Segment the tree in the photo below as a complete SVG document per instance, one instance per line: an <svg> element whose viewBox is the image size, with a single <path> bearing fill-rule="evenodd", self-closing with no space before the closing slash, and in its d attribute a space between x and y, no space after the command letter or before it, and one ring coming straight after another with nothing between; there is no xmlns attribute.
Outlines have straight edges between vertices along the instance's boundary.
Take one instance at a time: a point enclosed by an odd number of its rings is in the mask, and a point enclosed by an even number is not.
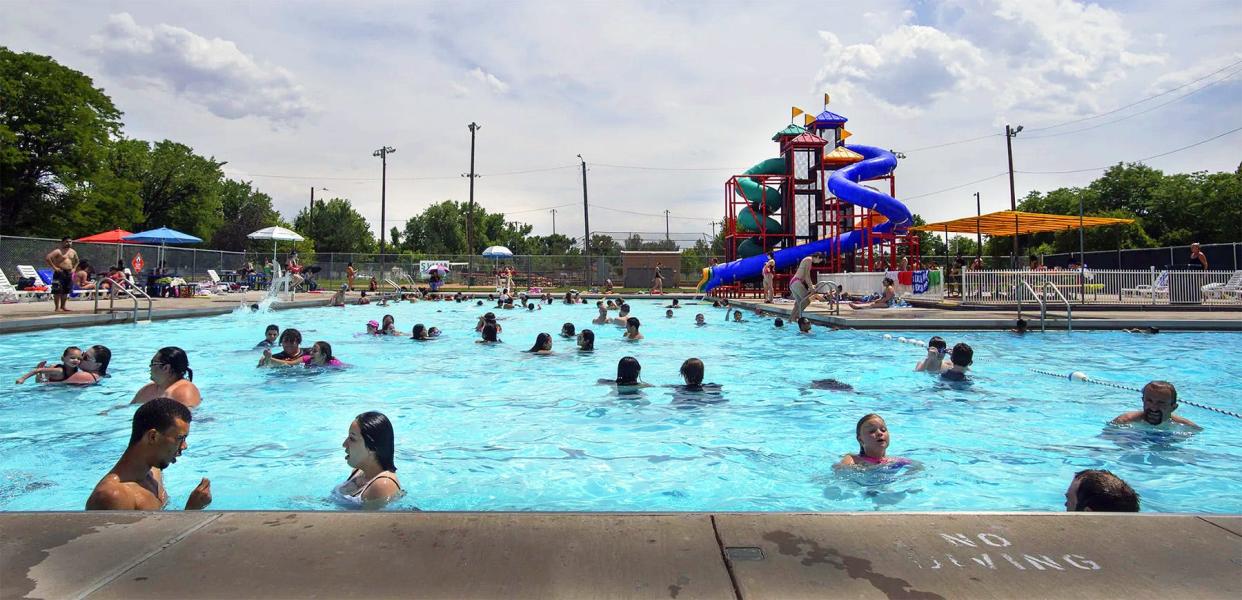
<svg viewBox="0 0 1242 600"><path fill-rule="evenodd" d="M300 210L294 221L294 227L298 232L314 241L314 246L317 253L329 252L342 253L367 253L376 251L376 243L368 223L364 217L353 209L348 199L334 198L326 202L317 200L314 206Z"/></svg>
<svg viewBox="0 0 1242 600"><path fill-rule="evenodd" d="M106 94L86 75L61 65L49 57L28 53L15 53L0 45L0 232L56 236L64 235L65 221L47 216L68 214L89 194L79 188L102 167L110 141L119 134L121 113Z"/></svg>
<svg viewBox="0 0 1242 600"><path fill-rule="evenodd" d="M614 240L611 236L604 234L592 234L590 243L589 254L595 256L619 256L621 249L621 245Z"/></svg>
<svg viewBox="0 0 1242 600"><path fill-rule="evenodd" d="M211 246L218 249L237 251L244 250L250 241L246 236L254 231L281 224L280 214L274 210L270 196L254 189L251 182L226 179L220 185L219 196L220 196L223 225L216 230L211 240Z"/></svg>
<svg viewBox="0 0 1242 600"><path fill-rule="evenodd" d="M144 228L169 227L208 240L223 223L223 214L220 194L223 175L220 167L226 163L197 155L189 146L167 140L155 144L150 150L145 167L139 175L141 183L140 193L145 217ZM145 147L147 142L137 142Z"/></svg>

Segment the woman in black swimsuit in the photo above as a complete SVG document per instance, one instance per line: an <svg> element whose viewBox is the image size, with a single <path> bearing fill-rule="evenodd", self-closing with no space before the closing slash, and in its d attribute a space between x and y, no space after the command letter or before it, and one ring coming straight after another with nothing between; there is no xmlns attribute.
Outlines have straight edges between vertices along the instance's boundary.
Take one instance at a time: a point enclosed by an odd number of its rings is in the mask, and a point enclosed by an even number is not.
<svg viewBox="0 0 1242 600"><path fill-rule="evenodd" d="M351 422L348 435L342 445L345 450L347 462L353 469L346 481L336 487L334 491L339 500L366 509L379 509L403 493L395 473L397 469L393 461L395 446L392 424L384 414L372 410L359 415Z"/></svg>

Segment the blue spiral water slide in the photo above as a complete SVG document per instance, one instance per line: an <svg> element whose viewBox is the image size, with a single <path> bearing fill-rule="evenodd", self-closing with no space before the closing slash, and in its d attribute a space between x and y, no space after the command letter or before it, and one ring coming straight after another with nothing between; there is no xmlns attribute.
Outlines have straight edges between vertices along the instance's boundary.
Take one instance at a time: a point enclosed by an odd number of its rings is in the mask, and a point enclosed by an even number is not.
<svg viewBox="0 0 1242 600"><path fill-rule="evenodd" d="M885 149L861 145L846 145L847 148L863 156L863 160L833 172L828 181L828 190L843 201L875 210L885 216L889 220L874 227L872 232L883 233L894 231L904 233L913 223L912 215L908 208L891 196L863 186L859 182L887 175L896 168L896 157ZM773 253L778 270L796 266L804 257L817 253L830 253L837 249L841 252L850 252L862 244L867 229L858 229L838 236L779 250ZM767 259L765 253L704 269L698 289L705 292L722 285L761 277L763 266Z"/></svg>

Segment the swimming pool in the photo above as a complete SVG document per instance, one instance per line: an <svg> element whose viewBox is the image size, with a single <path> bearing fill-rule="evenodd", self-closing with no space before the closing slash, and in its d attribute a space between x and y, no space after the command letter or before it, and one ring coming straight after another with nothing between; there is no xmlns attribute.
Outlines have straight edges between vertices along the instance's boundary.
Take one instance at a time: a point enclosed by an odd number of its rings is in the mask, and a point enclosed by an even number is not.
<svg viewBox="0 0 1242 600"><path fill-rule="evenodd" d="M93 485L113 464L128 441L132 394L146 381L150 356L162 345L186 348L205 401L195 414L187 451L164 475L174 506L178 508L201 476L211 477L215 509L337 510L329 491L348 474L341 445L351 418L368 409L387 413L396 428L396 463L407 495L394 509L517 511L1003 511L1060 510L1071 473L1086 468L1109 468L1140 491L1145 511L1242 513L1242 440L1238 419L1184 405L1177 412L1206 428L1195 434L1112 429L1105 422L1141 405L1136 393L1034 374L1029 367L1087 374L1134 386L1162 377L1177 383L1180 397L1234 411L1242 410L1242 377L1230 350L1242 346L1242 333L1165 333L1149 336L1112 332L1036 333L1021 337L999 332L941 332L950 342L965 341L975 348L974 385L953 387L911 370L923 353L919 347L883 340L884 332L816 329L812 336L773 330L771 321L748 315L746 324L724 323L724 310L689 302L667 320L661 302L633 302L647 339L629 344L614 325L592 326L595 305L550 305L537 312L500 311L503 346L475 345L474 319L485 310L472 304L432 303L302 309L0 336L0 357L8 379L0 406L0 510L80 510ZM38 359L56 359L64 346L97 344L113 349L112 378L84 389L10 383ZM259 353L251 349L269 322L302 330L305 344L327 340L349 368L324 372L255 369ZM884 415L892 433L890 453L920 461L922 468L837 476L830 465L856 448L852 427L868 411ZM679 364L691 355L704 359L708 381L722 384L724 403L674 403ZM444 337L427 343L355 335L388 312L406 332L417 322L442 328ZM649 389L622 395L595 380L614 377L617 361L626 354L639 358ZM596 352L581 355L556 334L566 320L597 332ZM554 356L523 353L541 330L554 334ZM808 382L832 377L852 385L855 391L808 390ZM694 313L705 312L709 326L694 328ZM925 339L936 332L888 332Z"/></svg>

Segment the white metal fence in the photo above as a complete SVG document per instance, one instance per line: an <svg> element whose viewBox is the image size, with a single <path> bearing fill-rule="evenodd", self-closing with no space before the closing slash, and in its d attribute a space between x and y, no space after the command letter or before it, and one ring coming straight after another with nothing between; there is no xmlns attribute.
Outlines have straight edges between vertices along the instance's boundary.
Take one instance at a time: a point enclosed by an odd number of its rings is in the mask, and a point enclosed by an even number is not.
<svg viewBox="0 0 1242 600"><path fill-rule="evenodd" d="M940 300L944 298L946 289L945 275L943 269L905 272L910 275L910 283L905 283L907 277L897 272L862 272L840 273L819 273L816 280L817 284L830 281L842 286L844 292L856 297L883 292L883 279L887 277L893 280L897 295L904 299ZM918 287L923 291L915 292L914 278L920 273L925 273L928 281L926 288Z"/></svg>
<svg viewBox="0 0 1242 600"><path fill-rule="evenodd" d="M962 302L966 304L1013 305L1037 301L1022 283L1024 281L1046 300L1058 297L1050 287L1054 284L1073 305L1237 305L1242 304L1242 271L1153 270L984 270L963 272Z"/></svg>

